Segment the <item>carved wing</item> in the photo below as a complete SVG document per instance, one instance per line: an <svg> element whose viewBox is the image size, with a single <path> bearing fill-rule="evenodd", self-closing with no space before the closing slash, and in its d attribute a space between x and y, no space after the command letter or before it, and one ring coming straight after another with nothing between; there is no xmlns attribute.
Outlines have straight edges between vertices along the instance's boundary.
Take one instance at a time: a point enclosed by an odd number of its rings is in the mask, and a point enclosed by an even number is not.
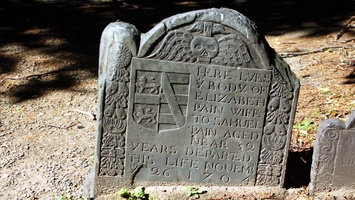
<svg viewBox="0 0 355 200"><path fill-rule="evenodd" d="M190 44L193 38L192 34L188 32L180 30L176 30L168 33L163 42L160 48L153 54L148 57L149 58L155 58L163 60L176 61L193 62L196 60L196 56L193 55L190 46Z"/></svg>
<svg viewBox="0 0 355 200"><path fill-rule="evenodd" d="M219 46L219 53L215 59L213 61L217 64L237 67L238 66L243 66L251 61L251 58L247 47L244 41L239 38L235 35L231 34L226 36L222 37L218 40Z"/></svg>

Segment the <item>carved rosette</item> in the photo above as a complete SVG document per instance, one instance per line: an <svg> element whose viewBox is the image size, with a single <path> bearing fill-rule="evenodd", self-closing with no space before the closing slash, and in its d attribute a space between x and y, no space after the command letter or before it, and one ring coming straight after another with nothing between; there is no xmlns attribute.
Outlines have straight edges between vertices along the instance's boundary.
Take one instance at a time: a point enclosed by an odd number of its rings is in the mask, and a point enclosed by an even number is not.
<svg viewBox="0 0 355 200"><path fill-rule="evenodd" d="M274 68L273 75L273 80L270 93L270 98L267 109L267 113L265 125L263 132L261 151L258 168L257 185L266 185L275 186L281 183L282 170L281 166L285 159L285 146L287 143L287 130L290 125L291 105L294 97L292 87L284 81L279 72Z"/></svg>
<svg viewBox="0 0 355 200"><path fill-rule="evenodd" d="M126 114L128 91L127 83L129 80L129 74L127 67L130 63L132 56L132 54L128 48L120 43L116 42L111 44L108 50L108 55L110 59L108 62L105 86L105 99L104 104L102 134L101 147L100 162L99 175L102 176L106 175L111 176L117 176L122 177L124 172L125 146L125 135L127 123L126 120L127 114Z"/></svg>
<svg viewBox="0 0 355 200"><path fill-rule="evenodd" d="M339 130L335 128L329 128L324 131L324 137L322 147L320 150L319 155L322 155L319 159L318 169L319 169L316 175L317 179L316 184L318 186L328 186L332 184L333 177L334 173L334 169L336 150L336 144L338 143L339 135Z"/></svg>

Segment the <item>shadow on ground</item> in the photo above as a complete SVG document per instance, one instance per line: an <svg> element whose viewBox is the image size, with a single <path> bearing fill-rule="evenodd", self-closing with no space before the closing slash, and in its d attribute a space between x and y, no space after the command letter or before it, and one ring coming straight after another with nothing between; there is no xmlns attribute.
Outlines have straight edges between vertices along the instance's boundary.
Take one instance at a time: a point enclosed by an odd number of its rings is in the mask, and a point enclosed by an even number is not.
<svg viewBox="0 0 355 200"><path fill-rule="evenodd" d="M288 161L286 168L285 181L284 187L288 189L290 188L294 188L307 187L310 182L310 175L312 159L313 152L313 148L309 149L306 149L298 151L291 151L289 152Z"/></svg>
<svg viewBox="0 0 355 200"><path fill-rule="evenodd" d="M305 0L274 1L254 0L179 1L173 0L158 1L154 0L140 0L103 2L86 0L3 0L0 4L0 48L5 52L7 44L20 44L28 49L33 49L52 56L58 59L64 59L61 55L66 52L69 58L75 60L75 66L71 64L53 72L56 76L55 84L57 89L65 89L75 86L74 82L69 82L75 78L63 72L79 70L85 70L92 76L97 77L98 52L100 35L106 25L118 19L135 25L143 32L147 31L164 18L183 12L212 7L226 7L235 9L243 13L255 22L259 28L260 32L266 35L277 35L295 31L305 31L307 36L325 35L336 30L340 30L342 22L354 13L351 0L328 1L320 0L311 1ZM22 89L13 94L21 101L40 96L53 85L45 83L34 83L30 81L24 85L17 86ZM0 75L17 71L16 65L22 60L5 56L0 56ZM56 48L49 48L43 41L50 36L64 40L66 44ZM26 31L35 29L39 30L34 34L26 34ZM64 85L58 86L61 82Z"/></svg>
<svg viewBox="0 0 355 200"><path fill-rule="evenodd" d="M346 77L347 81L346 80L345 84L355 84L355 72L352 72L351 74Z"/></svg>

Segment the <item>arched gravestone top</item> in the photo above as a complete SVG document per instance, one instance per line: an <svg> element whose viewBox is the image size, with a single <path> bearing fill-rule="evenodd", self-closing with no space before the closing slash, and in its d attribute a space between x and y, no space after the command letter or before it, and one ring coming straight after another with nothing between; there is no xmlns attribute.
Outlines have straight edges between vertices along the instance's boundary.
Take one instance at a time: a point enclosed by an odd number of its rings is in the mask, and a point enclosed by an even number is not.
<svg viewBox="0 0 355 200"><path fill-rule="evenodd" d="M217 9L213 8L175 15L164 20L147 33L142 34L132 25L122 22L115 22L108 25L102 35L100 48L98 134L95 155L95 164L93 172L88 178L84 190L87 197L106 190L137 185L209 185L252 186L259 185L278 186L283 185L291 133L299 89L299 81L289 67L268 45L265 39L257 32L255 24L239 12L227 8Z"/></svg>

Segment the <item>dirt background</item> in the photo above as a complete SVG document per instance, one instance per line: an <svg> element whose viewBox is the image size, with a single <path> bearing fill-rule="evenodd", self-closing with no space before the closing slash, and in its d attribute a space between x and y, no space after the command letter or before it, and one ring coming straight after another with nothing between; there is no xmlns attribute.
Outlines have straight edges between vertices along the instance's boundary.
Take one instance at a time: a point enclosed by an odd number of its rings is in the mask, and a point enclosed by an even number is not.
<svg viewBox="0 0 355 200"><path fill-rule="evenodd" d="M175 1L134 0L129 1L51 0L2 0L0 4L0 178L0 199L81 199L81 188L86 176L93 167L97 101L97 75L99 40L105 25L118 19L133 24L144 33L163 19L178 13L210 7L226 7L235 9L243 13L256 23L260 32L265 35L271 47L283 56L301 81L301 88L296 116L286 177L285 188L278 191L263 189L245 192L226 189L220 192L212 188L206 188L208 194L215 194L215 199L312 199L307 194L312 153L317 127L322 120L329 118L339 118L345 120L355 107L355 34L354 30L355 22L350 20L355 17L354 2L350 0L326 1L310 1L306 0L272 1L255 0ZM186 196L187 192L180 188L150 188L146 191L157 195L156 199L178 193ZM326 192L318 195L318 198L335 199L349 199L355 196L354 192ZM101 199L116 197L111 195ZM338 34L343 29L344 35Z"/></svg>

